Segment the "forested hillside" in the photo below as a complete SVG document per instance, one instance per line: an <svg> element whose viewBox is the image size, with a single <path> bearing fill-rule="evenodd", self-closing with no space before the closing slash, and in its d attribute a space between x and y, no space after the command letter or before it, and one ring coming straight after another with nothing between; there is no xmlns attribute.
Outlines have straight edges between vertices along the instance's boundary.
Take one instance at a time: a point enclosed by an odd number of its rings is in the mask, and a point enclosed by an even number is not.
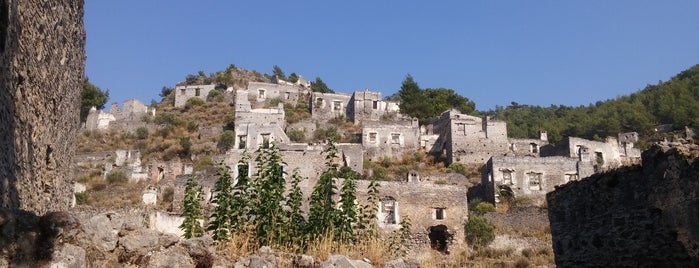
<svg viewBox="0 0 699 268"><path fill-rule="evenodd" d="M654 135L654 126L662 124L672 124L675 129L682 129L685 125L694 128L699 128L699 64L682 72L668 81L653 85L649 85L644 89L638 92L611 100L599 101L593 105L575 107L554 105L547 107L520 105L514 102L509 107L496 107L495 111L485 112L507 122L508 136L519 138L538 137L538 131L542 129L547 131L549 139L554 142L565 136L574 136L592 139L598 139L608 136L615 136L620 132L636 131L643 137L647 138Z"/></svg>

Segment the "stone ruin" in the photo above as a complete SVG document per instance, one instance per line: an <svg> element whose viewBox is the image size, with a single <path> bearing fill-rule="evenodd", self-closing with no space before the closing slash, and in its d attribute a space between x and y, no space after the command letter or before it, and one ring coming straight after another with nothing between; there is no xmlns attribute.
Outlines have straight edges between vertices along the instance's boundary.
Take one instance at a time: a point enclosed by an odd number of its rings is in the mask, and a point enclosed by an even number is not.
<svg viewBox="0 0 699 268"><path fill-rule="evenodd" d="M584 180L570 182L547 194L548 208L556 265L563 267L699 267L699 171L699 146L692 144L667 143L654 146L642 154L642 165L623 168L608 172L594 175Z"/></svg>
<svg viewBox="0 0 699 268"><path fill-rule="evenodd" d="M153 124L147 123L144 119L145 116L149 116L154 117L156 112L155 108L150 108L137 99L130 99L125 101L122 109L120 109L118 103L112 103L109 112L99 110L94 107L90 109L84 125L84 130L93 131L97 130L101 131L109 129L116 129L129 132L133 132L140 127L145 127L152 131L157 127Z"/></svg>

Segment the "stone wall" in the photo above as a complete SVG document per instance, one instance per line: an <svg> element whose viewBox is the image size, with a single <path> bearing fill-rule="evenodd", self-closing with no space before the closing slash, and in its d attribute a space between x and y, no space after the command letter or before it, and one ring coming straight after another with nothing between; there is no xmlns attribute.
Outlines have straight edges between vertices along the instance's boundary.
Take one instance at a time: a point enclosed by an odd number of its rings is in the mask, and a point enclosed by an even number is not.
<svg viewBox="0 0 699 268"><path fill-rule="evenodd" d="M54 1L19 0L5 0L0 2L0 51L0 136L0 207L27 210L40 214L53 210L67 209L71 202L72 187L68 180L71 163L75 148L76 132L79 126L79 112L80 95L84 79L85 45L85 33L83 23L83 1L58 0Z"/></svg>
<svg viewBox="0 0 699 268"><path fill-rule="evenodd" d="M429 151L442 154L446 157L446 165L455 162L460 162L466 164L483 164L493 156L504 155L508 153L509 147L505 122L490 120L488 117L482 118L462 114L457 110L452 109L443 113L432 123L434 133L440 135L433 147Z"/></svg>
<svg viewBox="0 0 699 268"><path fill-rule="evenodd" d="M341 93L325 93L313 92L310 101L312 119L327 120L339 117L343 117L348 118L348 110L351 103L350 100L353 97L349 94Z"/></svg>
<svg viewBox="0 0 699 268"><path fill-rule="evenodd" d="M376 121L380 120L382 116L386 115L395 114L399 112L398 104L394 102L384 101L381 96L381 92L372 92L367 89L363 91L356 91L353 93L348 114L355 124L367 121Z"/></svg>
<svg viewBox="0 0 699 268"><path fill-rule="evenodd" d="M495 156L490 159L486 165L482 183L486 188L485 200L495 204L498 199L498 186L503 185L507 185L513 190L515 197L526 196L532 198L536 204L543 204L545 194L553 190L557 186L579 178L578 166L578 162L575 158L561 157L526 157L504 156Z"/></svg>
<svg viewBox="0 0 699 268"><path fill-rule="evenodd" d="M642 166L627 167L566 184L547 195L548 207L556 264L561 267L699 267L699 182L699 147L695 145L656 145L642 154Z"/></svg>
<svg viewBox="0 0 699 268"><path fill-rule="evenodd" d="M300 86L285 83L281 84L257 82L249 82L247 87L248 95L248 101L262 103L273 99L277 99L284 103L289 103L296 104L299 99L308 97L308 90Z"/></svg>
<svg viewBox="0 0 699 268"><path fill-rule="evenodd" d="M376 161L383 157L402 159L403 155L407 152L413 152L419 149L420 145L420 133L417 120L413 121L400 121L396 122L374 121L367 121L363 122L362 135L362 146L368 159L372 161Z"/></svg>
<svg viewBox="0 0 699 268"><path fill-rule="evenodd" d="M206 101L208 95L210 91L215 89L215 85L190 85L186 86L177 86L175 89L175 107L183 107L190 98L196 97Z"/></svg>

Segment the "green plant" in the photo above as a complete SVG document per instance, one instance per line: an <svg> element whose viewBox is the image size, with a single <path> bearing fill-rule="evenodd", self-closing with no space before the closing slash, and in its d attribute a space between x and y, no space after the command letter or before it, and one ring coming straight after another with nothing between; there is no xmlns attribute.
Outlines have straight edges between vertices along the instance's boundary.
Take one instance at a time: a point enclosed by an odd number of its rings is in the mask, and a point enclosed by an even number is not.
<svg viewBox="0 0 699 268"><path fill-rule="evenodd" d="M236 135L235 137L235 132L231 130L225 130L221 133L220 138L218 144L219 148L220 148L225 151L230 149L235 145L235 141Z"/></svg>
<svg viewBox="0 0 699 268"><path fill-rule="evenodd" d="M189 176L185 188L185 195L183 201L183 211L182 216L184 217L184 221L179 227L184 233L184 238L189 239L189 238L202 236L204 232L200 224L199 220L201 217L201 203L203 196L202 187L196 183L194 176Z"/></svg>
<svg viewBox="0 0 699 268"><path fill-rule="evenodd" d="M107 174L106 178L108 183L113 184L119 184L126 183L128 182L128 178L125 172L121 170L112 170Z"/></svg>
<svg viewBox="0 0 699 268"><path fill-rule="evenodd" d="M515 196L514 192L510 186L506 185L498 185L498 187L499 201L505 203L511 203L515 200Z"/></svg>
<svg viewBox="0 0 699 268"><path fill-rule="evenodd" d="M466 165L460 162L454 162L449 165L448 169L451 173L452 172L461 174L465 176L467 175L468 170Z"/></svg>
<svg viewBox="0 0 699 268"><path fill-rule="evenodd" d="M212 231L212 239L219 241L227 239L231 230L231 220L230 216L232 213L232 181L230 173L230 168L222 163L219 164L218 178L214 188L211 202L216 204L213 212L212 212L207 230Z"/></svg>
<svg viewBox="0 0 699 268"><path fill-rule="evenodd" d="M467 242L476 249L485 247L493 241L495 237L494 230L494 226L485 218L481 216L474 215L470 216L465 225L465 230Z"/></svg>
<svg viewBox="0 0 699 268"><path fill-rule="evenodd" d="M78 205L82 205L87 203L88 196L87 192L79 192L74 194L75 196L76 204Z"/></svg>
<svg viewBox="0 0 699 268"><path fill-rule="evenodd" d="M135 132L136 132L136 138L140 139L141 140L146 139L149 135L149 131L147 127L143 126L139 127L138 127Z"/></svg>
<svg viewBox="0 0 699 268"><path fill-rule="evenodd" d="M486 202L481 202L477 204L474 210L477 214L478 215L482 215L488 212L495 212L496 210L494 205L490 203Z"/></svg>
<svg viewBox="0 0 699 268"><path fill-rule="evenodd" d="M219 90L210 90L208 94L206 99L210 102L219 102L223 101L223 93Z"/></svg>
<svg viewBox="0 0 699 268"><path fill-rule="evenodd" d="M196 106L200 106L205 104L205 102L204 100L197 97L191 97L193 98L189 98L185 103L185 107L184 105L185 110L188 110Z"/></svg>
<svg viewBox="0 0 699 268"><path fill-rule="evenodd" d="M290 129L287 134L290 140L294 142L304 142L305 140L305 134L303 130L297 129Z"/></svg>

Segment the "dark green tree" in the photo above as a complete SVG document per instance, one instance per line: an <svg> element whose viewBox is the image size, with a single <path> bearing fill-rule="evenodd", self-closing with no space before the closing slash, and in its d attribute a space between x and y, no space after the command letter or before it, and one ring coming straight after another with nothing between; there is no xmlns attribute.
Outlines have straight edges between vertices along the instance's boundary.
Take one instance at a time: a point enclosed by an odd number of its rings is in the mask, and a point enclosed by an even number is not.
<svg viewBox="0 0 699 268"><path fill-rule="evenodd" d="M334 91L327 86L322 80L320 77L316 77L314 82L311 82L311 89L313 92L328 93L334 93Z"/></svg>
<svg viewBox="0 0 699 268"><path fill-rule="evenodd" d="M109 90L102 90L98 87L91 83L87 77L83 82L83 90L81 94L81 104L80 109L81 121L85 121L91 107L95 107L97 109L104 109L104 105L105 105L109 98Z"/></svg>
<svg viewBox="0 0 699 268"><path fill-rule="evenodd" d="M292 83L296 83L297 82L299 78L297 74L292 72L289 76L288 79L288 81Z"/></svg>
<svg viewBox="0 0 699 268"><path fill-rule="evenodd" d="M287 80L286 76L280 67L276 65L274 65L273 68L273 75L282 80Z"/></svg>
<svg viewBox="0 0 699 268"><path fill-rule="evenodd" d="M184 219L183 223L178 227L184 231L184 238L188 239L194 237L199 237L204 233L199 221L202 216L201 211L201 203L203 196L202 187L196 183L194 176L190 176L186 182L185 191L185 195L183 201L183 211L182 215Z"/></svg>
<svg viewBox="0 0 699 268"><path fill-rule="evenodd" d="M164 86L161 89L161 93L159 93L159 96L163 98L167 97L174 89L175 88Z"/></svg>

